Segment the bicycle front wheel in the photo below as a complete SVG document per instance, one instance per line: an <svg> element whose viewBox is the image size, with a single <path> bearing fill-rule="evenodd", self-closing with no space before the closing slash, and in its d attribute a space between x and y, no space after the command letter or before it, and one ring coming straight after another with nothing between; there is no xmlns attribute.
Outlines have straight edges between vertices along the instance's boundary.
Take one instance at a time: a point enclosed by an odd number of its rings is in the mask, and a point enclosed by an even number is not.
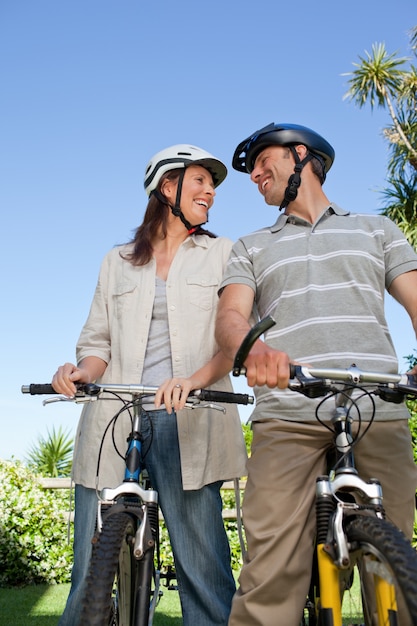
<svg viewBox="0 0 417 626"><path fill-rule="evenodd" d="M82 611L80 626L133 626L135 597L137 562L133 554L133 550L137 521L135 517L125 512L120 512L109 516L105 520L101 531L93 548L89 572L86 583L86 591Z"/></svg>
<svg viewBox="0 0 417 626"><path fill-rule="evenodd" d="M344 579L341 570L341 581L342 593L348 587L349 593L343 606L343 615L350 614L345 624L373 626L412 626L417 624L417 553L399 530L388 521L366 516L358 516L347 520L345 530L348 543L351 562L355 565L355 572L359 581L355 598L354 585L351 574Z"/></svg>

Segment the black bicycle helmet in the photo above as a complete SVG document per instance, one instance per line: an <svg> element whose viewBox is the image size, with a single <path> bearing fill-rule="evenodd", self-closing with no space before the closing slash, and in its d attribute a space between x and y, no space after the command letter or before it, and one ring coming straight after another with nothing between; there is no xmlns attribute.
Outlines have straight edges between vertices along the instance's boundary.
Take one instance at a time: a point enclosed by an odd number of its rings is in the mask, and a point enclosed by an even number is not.
<svg viewBox="0 0 417 626"><path fill-rule="evenodd" d="M273 145L287 146L301 144L305 145L312 154L324 160L324 172L327 173L330 169L333 163L335 156L334 148L322 137L314 131L306 127L300 125L284 123L282 124L272 123L256 131L249 137L240 143L236 149L233 157L232 164L233 168L240 172L250 173L253 171L256 158L261 151L267 147Z"/></svg>
<svg viewBox="0 0 417 626"><path fill-rule="evenodd" d="M326 175L333 163L335 155L334 150L328 142L314 131L304 126L292 124L281 124L271 123L253 134L239 144L235 151L232 162L233 168L249 174L253 171L256 159L260 152L271 145L287 146L291 151L295 161L294 173L290 177L279 210L286 208L288 204L296 199L301 181L301 172L305 165L315 156L322 165L322 182L324 182ZM308 149L308 155L301 161L294 146L304 144Z"/></svg>

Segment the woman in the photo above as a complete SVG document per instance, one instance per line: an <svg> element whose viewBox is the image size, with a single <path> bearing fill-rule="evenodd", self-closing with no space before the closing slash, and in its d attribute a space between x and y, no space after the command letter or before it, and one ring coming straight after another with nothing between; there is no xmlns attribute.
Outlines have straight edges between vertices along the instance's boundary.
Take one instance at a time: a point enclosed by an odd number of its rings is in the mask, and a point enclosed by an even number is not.
<svg viewBox="0 0 417 626"><path fill-rule="evenodd" d="M216 237L202 228L214 200L215 189L228 174L224 164L205 151L189 145L175 145L156 154L146 168L144 185L149 199L143 222L131 243L112 249L104 259L89 316L77 344L77 366L69 363L59 367L51 382L56 391L70 396L75 393L75 383L96 381L157 385L163 381L153 404L146 406L142 422L145 437L144 448L152 441L144 460L153 485L158 492L174 555L184 626L227 624L235 583L231 572L229 547L223 523L220 489L223 480L245 474L246 453L237 409L231 406L225 415L209 409L187 410L183 408L189 390L215 385L217 389L232 390L228 374L231 364L219 351L214 339L214 328L218 289L231 247L230 240ZM123 478L123 462L115 453L111 437L105 438L97 473L98 452L105 429L116 408L113 403L89 403L82 412L75 444L73 477L75 484L74 562L71 591L59 626L75 626L78 622L84 582L88 569L97 505L96 487L115 487ZM124 450L128 427L115 432L119 450Z"/></svg>

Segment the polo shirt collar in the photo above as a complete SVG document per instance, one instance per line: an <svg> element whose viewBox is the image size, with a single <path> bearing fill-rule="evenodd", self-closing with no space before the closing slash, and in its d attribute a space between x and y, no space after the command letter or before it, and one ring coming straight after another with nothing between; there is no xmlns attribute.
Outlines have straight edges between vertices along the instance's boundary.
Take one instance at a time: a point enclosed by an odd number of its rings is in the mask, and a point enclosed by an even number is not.
<svg viewBox="0 0 417 626"><path fill-rule="evenodd" d="M343 209L334 203L330 203L328 207L323 211L322 215L318 218L317 222L321 220L324 215L329 213L333 213L340 216L347 216L350 212ZM278 232L283 229L291 217L291 213L289 214L280 214L277 220L274 225L270 227L271 232Z"/></svg>

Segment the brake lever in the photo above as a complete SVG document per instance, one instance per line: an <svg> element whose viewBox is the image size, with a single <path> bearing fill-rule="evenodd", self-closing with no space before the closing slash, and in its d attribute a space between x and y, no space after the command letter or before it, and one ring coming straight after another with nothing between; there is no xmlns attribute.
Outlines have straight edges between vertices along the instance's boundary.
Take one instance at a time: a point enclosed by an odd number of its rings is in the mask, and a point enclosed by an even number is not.
<svg viewBox="0 0 417 626"><path fill-rule="evenodd" d="M291 390L300 393L310 398L315 398L325 396L329 391L329 387L326 381L320 378L315 378L310 376L306 376L303 371L302 366L296 365L291 365L290 371L291 381L287 387Z"/></svg>
<svg viewBox="0 0 417 626"><path fill-rule="evenodd" d="M49 397L47 398L42 401L42 405L44 406L57 402L66 402L66 401L70 402L74 401L74 398L72 398L62 395L55 395L57 396Z"/></svg>
<svg viewBox="0 0 417 626"><path fill-rule="evenodd" d="M73 402L77 404L81 404L91 402L97 400L97 396L89 396L84 394L80 395L75 394L77 395L70 397L63 395L58 395L49 397L42 401L42 405L45 406L57 402Z"/></svg>
<svg viewBox="0 0 417 626"><path fill-rule="evenodd" d="M384 401L399 404L401 404L408 396L413 399L416 399L417 378L415 375L403 374L399 383L395 384L379 385L375 393L375 394L381 397Z"/></svg>
<svg viewBox="0 0 417 626"><path fill-rule="evenodd" d="M210 402L205 401L201 402L197 397L188 399L184 407L191 410L198 408L210 408L216 410L225 414L226 410L223 406Z"/></svg>

